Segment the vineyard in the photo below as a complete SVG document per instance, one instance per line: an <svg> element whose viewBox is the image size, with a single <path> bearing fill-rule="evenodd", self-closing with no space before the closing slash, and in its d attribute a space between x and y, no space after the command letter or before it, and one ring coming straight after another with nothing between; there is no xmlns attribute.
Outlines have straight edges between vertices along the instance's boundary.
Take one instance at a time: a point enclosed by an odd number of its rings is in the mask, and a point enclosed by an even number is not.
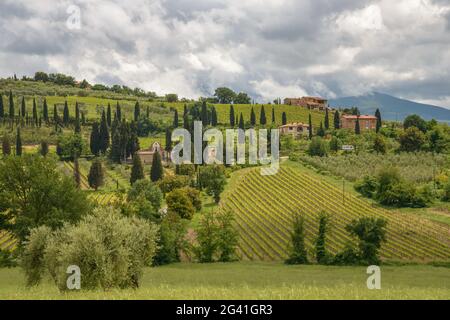
<svg viewBox="0 0 450 320"><path fill-rule="evenodd" d="M2 250L11 251L15 248L17 243L16 239L11 236L8 232L1 230L0 231L0 249Z"/></svg>
<svg viewBox="0 0 450 320"><path fill-rule="evenodd" d="M352 240L345 230L345 226L353 220L363 216L380 217L388 220L387 241L382 247L381 254L383 260L396 261L413 261L422 262L450 260L450 228L418 217L382 209L374 206L369 202L349 194L343 195L342 190L318 178L312 173L304 169L283 167L275 176L261 176L258 169L252 169L237 177L233 187L224 196L221 207L235 212L237 228L240 234L239 253L244 260L268 261L284 260L287 256L287 249L289 245L294 214L302 214L305 219L307 249L312 259L314 241L318 228L318 214L323 210L331 216L331 226L327 239L327 249L335 254L344 248L346 244Z"/></svg>

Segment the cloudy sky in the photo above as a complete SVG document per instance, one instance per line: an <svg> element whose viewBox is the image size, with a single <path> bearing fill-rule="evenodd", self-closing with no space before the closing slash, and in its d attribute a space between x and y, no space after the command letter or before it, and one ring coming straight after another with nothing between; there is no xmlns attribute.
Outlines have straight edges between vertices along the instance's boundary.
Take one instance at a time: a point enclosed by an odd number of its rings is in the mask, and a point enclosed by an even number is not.
<svg viewBox="0 0 450 320"><path fill-rule="evenodd" d="M429 103L450 107L450 1L446 0L225 0L95 0L0 0L0 76L31 75L37 70L66 73L93 83L122 84L154 91L160 94L175 92L181 96L195 98L213 93L217 86L228 86L237 91L245 91L261 101L287 96L318 95L332 98L377 91Z"/></svg>

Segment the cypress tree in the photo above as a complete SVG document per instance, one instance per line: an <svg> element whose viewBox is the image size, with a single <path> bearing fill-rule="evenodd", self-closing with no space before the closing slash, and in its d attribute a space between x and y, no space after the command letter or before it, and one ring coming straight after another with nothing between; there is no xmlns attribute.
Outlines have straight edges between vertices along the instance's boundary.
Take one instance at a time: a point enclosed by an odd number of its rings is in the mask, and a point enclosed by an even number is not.
<svg viewBox="0 0 450 320"><path fill-rule="evenodd" d="M339 111L336 111L334 114L334 128L336 129L340 129L340 116Z"/></svg>
<svg viewBox="0 0 450 320"><path fill-rule="evenodd" d="M135 154L140 148L139 143L139 139L137 133L137 127L135 122L133 121L130 126L127 124L128 137L127 142L127 158Z"/></svg>
<svg viewBox="0 0 450 320"><path fill-rule="evenodd" d="M166 128L165 137L165 150L169 152L172 150L172 133L170 129L171 128Z"/></svg>
<svg viewBox="0 0 450 320"><path fill-rule="evenodd" d="M40 154L45 157L46 157L49 152L49 146L47 141L43 140L42 142L41 140Z"/></svg>
<svg viewBox="0 0 450 320"><path fill-rule="evenodd" d="M173 125L174 128L178 128L179 124L179 121L178 112L175 108L174 114Z"/></svg>
<svg viewBox="0 0 450 320"><path fill-rule="evenodd" d="M119 128L117 128L117 129L113 131L111 146L111 150L110 157L112 161L116 163L120 163L121 161L122 154L121 147L121 136Z"/></svg>
<svg viewBox="0 0 450 320"><path fill-rule="evenodd" d="M330 126L329 117L329 112L328 108L326 108L325 113L324 125L326 130L329 130Z"/></svg>
<svg viewBox="0 0 450 320"><path fill-rule="evenodd" d="M75 155L74 160L74 167L73 171L74 179L76 185L79 189L81 186L81 177L80 170L79 166L78 155Z"/></svg>
<svg viewBox="0 0 450 320"><path fill-rule="evenodd" d="M325 136L325 132L322 121L320 124L319 130L318 128L317 134L319 137L323 137Z"/></svg>
<svg viewBox="0 0 450 320"><path fill-rule="evenodd" d="M6 135L4 135L2 139L2 151L4 156L8 156L11 155L11 147L9 137Z"/></svg>
<svg viewBox="0 0 450 320"><path fill-rule="evenodd" d="M33 102L33 109L32 111L34 123L37 125L38 121L37 107L36 103L36 99L34 97Z"/></svg>
<svg viewBox="0 0 450 320"><path fill-rule="evenodd" d="M161 156L159 152L155 152L153 156L153 159L151 168L151 172L150 177L152 182L156 182L162 179L164 174L163 169L161 158Z"/></svg>
<svg viewBox="0 0 450 320"><path fill-rule="evenodd" d="M112 123L112 118L111 107L110 103L108 103L107 112L107 121L108 127L111 127Z"/></svg>
<svg viewBox="0 0 450 320"><path fill-rule="evenodd" d="M357 116L355 127L355 134L359 135L361 132L359 118L359 116Z"/></svg>
<svg viewBox="0 0 450 320"><path fill-rule="evenodd" d="M47 123L49 122L49 118L48 107L46 99L44 99L43 106L43 120Z"/></svg>
<svg viewBox="0 0 450 320"><path fill-rule="evenodd" d="M3 100L3 96L0 92L0 119L4 118L4 107Z"/></svg>
<svg viewBox="0 0 450 320"><path fill-rule="evenodd" d="M100 142L99 127L98 122L95 122L92 127L90 138L90 149L92 154L96 156L98 156L100 152L100 147L99 149Z"/></svg>
<svg viewBox="0 0 450 320"><path fill-rule="evenodd" d="M286 125L287 123L287 116L286 112L283 112L282 115L282 125Z"/></svg>
<svg viewBox="0 0 450 320"><path fill-rule="evenodd" d="M57 108L57 106L55 103L54 105L53 118L55 125L58 124L59 120Z"/></svg>
<svg viewBox="0 0 450 320"><path fill-rule="evenodd" d="M217 113L215 107L212 108L211 119L211 125L213 126L217 126Z"/></svg>
<svg viewBox="0 0 450 320"><path fill-rule="evenodd" d="M203 101L202 105L201 118L203 125L203 126L207 126L209 123L207 108L207 106L206 101Z"/></svg>
<svg viewBox="0 0 450 320"><path fill-rule="evenodd" d="M188 111L187 105L185 104L184 103L184 108L183 117L187 115Z"/></svg>
<svg viewBox="0 0 450 320"><path fill-rule="evenodd" d="M140 105L138 101L137 101L135 105L134 114L134 121L138 122L137 121L139 120L140 114Z"/></svg>
<svg viewBox="0 0 450 320"><path fill-rule="evenodd" d="M131 170L131 174L130 181L131 185L132 185L137 181L145 178L144 173L143 165L140 157L135 153L133 156L133 162Z"/></svg>
<svg viewBox="0 0 450 320"><path fill-rule="evenodd" d="M10 91L9 98L9 115L10 119L14 119L15 115L14 101L11 89Z"/></svg>
<svg viewBox="0 0 450 320"><path fill-rule="evenodd" d="M329 260L329 255L326 249L326 233L328 229L328 217L326 213L322 212L319 217L319 227L318 236L315 242L315 245L316 259L319 264L328 264Z"/></svg>
<svg viewBox="0 0 450 320"><path fill-rule="evenodd" d="M308 127L309 139L311 140L313 136L312 118L311 114L309 114L309 129Z"/></svg>
<svg viewBox="0 0 450 320"><path fill-rule="evenodd" d="M262 125L266 125L267 121L265 112L264 105L262 105L260 113L260 124Z"/></svg>
<svg viewBox="0 0 450 320"><path fill-rule="evenodd" d="M103 186L104 182L104 172L103 168L102 163L99 159L95 159L92 163L88 176L88 180L89 186L97 191L99 187Z"/></svg>
<svg viewBox="0 0 450 320"><path fill-rule="evenodd" d="M121 107L119 104L119 102L117 102L116 109L116 116L119 122L120 121L122 120Z"/></svg>
<svg viewBox="0 0 450 320"><path fill-rule="evenodd" d="M276 120L275 115L275 110L276 109L272 108L272 124L275 124Z"/></svg>
<svg viewBox="0 0 450 320"><path fill-rule="evenodd" d="M125 119L123 119L119 127L120 139L119 145L120 147L121 160L126 160L127 156L128 149L129 129Z"/></svg>
<svg viewBox="0 0 450 320"><path fill-rule="evenodd" d="M63 117L63 122L66 127L69 124L70 118L68 104L66 100L64 104Z"/></svg>
<svg viewBox="0 0 450 320"><path fill-rule="evenodd" d="M256 116L253 108L252 106L250 117L250 124L253 126L257 125L256 124Z"/></svg>
<svg viewBox="0 0 450 320"><path fill-rule="evenodd" d="M146 111L146 118L149 119L150 117L150 110L149 106L147 106Z"/></svg>
<svg viewBox="0 0 450 320"><path fill-rule="evenodd" d="M103 109L102 115L99 132L99 141L98 148L101 153L105 154L110 144L110 138L109 131L106 118L105 112Z"/></svg>
<svg viewBox="0 0 450 320"><path fill-rule="evenodd" d="M235 125L235 117L234 106L232 105L230 105L230 115L229 113L230 125L233 129Z"/></svg>
<svg viewBox="0 0 450 320"><path fill-rule="evenodd" d="M16 154L17 156L21 156L22 154L22 143L21 136L20 127L17 128L16 145Z"/></svg>
<svg viewBox="0 0 450 320"><path fill-rule="evenodd" d="M239 124L239 128L244 130L245 128L244 122L243 115L244 114L240 113Z"/></svg>
<svg viewBox="0 0 450 320"><path fill-rule="evenodd" d="M375 113L376 119L377 117L376 128L376 129L377 134L380 130L382 126L382 122L380 110L377 108Z"/></svg>
<svg viewBox="0 0 450 320"><path fill-rule="evenodd" d="M78 102L76 102L75 111L75 133L77 134L81 132L80 115L80 111L79 107Z"/></svg>
<svg viewBox="0 0 450 320"><path fill-rule="evenodd" d="M294 220L293 231L291 237L291 248L290 252L289 257L286 261L287 264L308 264L307 252L305 244L305 238L304 217L296 216Z"/></svg>
<svg viewBox="0 0 450 320"><path fill-rule="evenodd" d="M26 104L25 97L22 97L21 110L21 116L24 117L25 117L26 113Z"/></svg>

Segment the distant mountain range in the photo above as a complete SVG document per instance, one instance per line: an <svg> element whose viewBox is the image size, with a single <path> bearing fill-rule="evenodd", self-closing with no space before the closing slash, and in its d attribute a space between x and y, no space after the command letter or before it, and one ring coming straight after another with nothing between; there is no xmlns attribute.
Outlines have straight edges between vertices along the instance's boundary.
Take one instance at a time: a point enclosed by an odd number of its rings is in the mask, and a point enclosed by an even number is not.
<svg viewBox="0 0 450 320"><path fill-rule="evenodd" d="M373 93L362 96L347 97L330 100L328 104L332 107L350 107L357 106L362 114L374 114L375 110L379 108L383 118L387 120L396 120L401 121L410 114L417 114L427 120L436 119L437 121L450 123L450 110L445 108L431 105L423 104L407 100L401 99L386 94L376 93Z"/></svg>

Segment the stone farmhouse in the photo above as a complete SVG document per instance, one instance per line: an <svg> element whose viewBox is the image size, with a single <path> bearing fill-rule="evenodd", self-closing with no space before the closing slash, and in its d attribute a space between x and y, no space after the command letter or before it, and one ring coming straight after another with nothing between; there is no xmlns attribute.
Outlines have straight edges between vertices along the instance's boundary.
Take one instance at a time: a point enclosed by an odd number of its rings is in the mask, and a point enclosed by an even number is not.
<svg viewBox="0 0 450 320"><path fill-rule="evenodd" d="M312 110L318 110L323 111L328 108L328 100L320 97L304 97L300 98L285 98L284 100L284 104L289 105L299 106Z"/></svg>
<svg viewBox="0 0 450 320"><path fill-rule="evenodd" d="M279 128L281 134L286 135L290 134L291 135L295 137L306 136L308 135L309 131L309 126L308 124L298 123L290 123L292 124L287 124L280 127Z"/></svg>
<svg viewBox="0 0 450 320"><path fill-rule="evenodd" d="M141 160L144 165L151 164L152 164L154 153L159 152L161 156L162 161L166 161L168 160L168 156L167 154L160 144L160 143L156 142L148 149L140 150L136 153L141 159Z"/></svg>
<svg viewBox="0 0 450 320"><path fill-rule="evenodd" d="M353 115L343 115L341 118L341 127L345 129L355 129L357 119L359 118L360 128L362 130L376 130L377 117L370 115L363 115L359 116Z"/></svg>

